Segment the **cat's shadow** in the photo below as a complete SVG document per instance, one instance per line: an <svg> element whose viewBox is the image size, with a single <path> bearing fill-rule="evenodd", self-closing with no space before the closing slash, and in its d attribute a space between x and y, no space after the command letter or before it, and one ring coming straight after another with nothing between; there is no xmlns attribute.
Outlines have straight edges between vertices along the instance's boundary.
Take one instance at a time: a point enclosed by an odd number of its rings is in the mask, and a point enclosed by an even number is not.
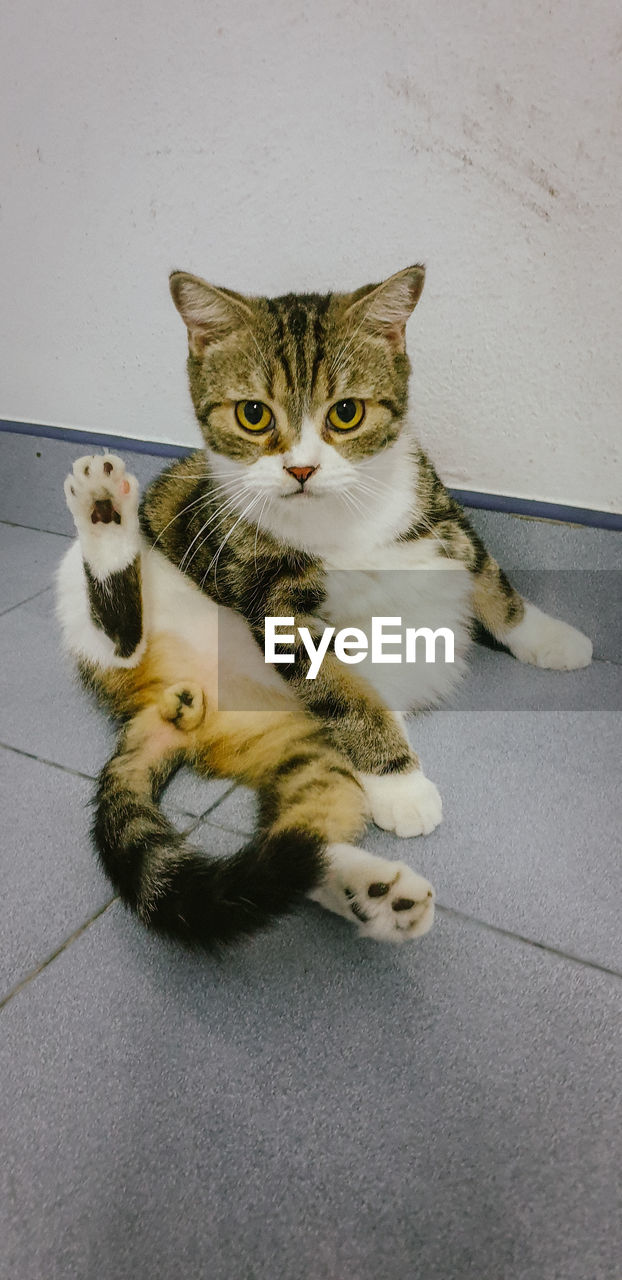
<svg viewBox="0 0 622 1280"><path fill-rule="evenodd" d="M110 923L115 937L106 941L121 959L126 976L134 969L138 987L147 987L158 1004L161 1000L209 1027L225 1018L227 1039L240 1048L249 1046L266 1036L266 1019L278 1028L278 1035L294 1049L297 1036L319 1019L324 1030L343 1024L344 1013L368 1020L375 1013L394 1007L397 1015L406 1002L412 1014L413 1006L429 1007L433 999L438 946L439 922L428 939L397 947L360 938L347 922L312 903L306 903L265 931L214 955L186 951L176 943L150 934L129 913L117 908Z"/></svg>

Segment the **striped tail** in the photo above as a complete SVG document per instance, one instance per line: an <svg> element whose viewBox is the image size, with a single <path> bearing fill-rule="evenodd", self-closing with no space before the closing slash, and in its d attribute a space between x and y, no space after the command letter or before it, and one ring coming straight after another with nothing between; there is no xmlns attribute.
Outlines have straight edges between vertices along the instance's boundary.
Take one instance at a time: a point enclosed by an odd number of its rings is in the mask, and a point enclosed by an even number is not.
<svg viewBox="0 0 622 1280"><path fill-rule="evenodd" d="M189 845L181 834L176 831L157 804L157 796L171 772L180 762L179 756L169 764L167 773L132 769L132 755L120 750L101 771L95 800L96 814L91 832L103 867L122 899L150 928L188 944L212 950L263 928L296 905L323 878L325 842L320 834L288 827L280 819L278 833L260 822L258 834L234 856L209 858L208 854ZM274 809L274 800L266 795L265 811Z"/></svg>

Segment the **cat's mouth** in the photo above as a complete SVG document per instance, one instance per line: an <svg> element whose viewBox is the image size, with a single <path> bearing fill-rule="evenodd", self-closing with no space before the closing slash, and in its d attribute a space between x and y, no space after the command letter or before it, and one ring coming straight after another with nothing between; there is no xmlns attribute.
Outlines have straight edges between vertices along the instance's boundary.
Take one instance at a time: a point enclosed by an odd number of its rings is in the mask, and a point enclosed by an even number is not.
<svg viewBox="0 0 622 1280"><path fill-rule="evenodd" d="M322 496L310 490L306 487L300 487L295 490L282 494L281 497L286 499L293 498L310 497L312 498Z"/></svg>

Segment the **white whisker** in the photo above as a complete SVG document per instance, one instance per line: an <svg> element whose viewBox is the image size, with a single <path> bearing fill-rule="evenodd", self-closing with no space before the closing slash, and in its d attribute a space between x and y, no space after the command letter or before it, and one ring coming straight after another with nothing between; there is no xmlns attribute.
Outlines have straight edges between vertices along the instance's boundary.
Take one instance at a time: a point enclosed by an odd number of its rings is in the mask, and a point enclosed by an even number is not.
<svg viewBox="0 0 622 1280"><path fill-rule="evenodd" d="M209 502L210 493L203 493L174 515L171 520L167 523L154 540L152 547L155 547L168 529L174 522L193 507L199 504Z"/></svg>
<svg viewBox="0 0 622 1280"><path fill-rule="evenodd" d="M342 495L348 502L352 510L357 514L364 518L368 517L368 513L352 492L351 489L346 489L342 491Z"/></svg>
<svg viewBox="0 0 622 1280"><path fill-rule="evenodd" d="M266 504L271 501L269 493L267 493L264 500L260 513L255 522L256 528L254 543L254 564L256 576L258 571L257 564L257 543L260 524L266 508Z"/></svg>
<svg viewBox="0 0 622 1280"><path fill-rule="evenodd" d="M204 523L192 542L186 550L178 566L182 572L186 572L189 568L192 561L204 545L205 538L200 544L193 554L187 559L189 553L197 541L217 519L219 524L235 507L238 500L247 496L249 489L247 485L241 490L221 504L215 513Z"/></svg>
<svg viewBox="0 0 622 1280"><path fill-rule="evenodd" d="M201 582L201 588L203 588L206 580L213 565L214 565L214 579L215 589L217 586L217 564L221 553L225 545L242 519L246 516L253 507L261 498L261 494L256 494L244 510L238 517L221 543L215 555L210 562Z"/></svg>

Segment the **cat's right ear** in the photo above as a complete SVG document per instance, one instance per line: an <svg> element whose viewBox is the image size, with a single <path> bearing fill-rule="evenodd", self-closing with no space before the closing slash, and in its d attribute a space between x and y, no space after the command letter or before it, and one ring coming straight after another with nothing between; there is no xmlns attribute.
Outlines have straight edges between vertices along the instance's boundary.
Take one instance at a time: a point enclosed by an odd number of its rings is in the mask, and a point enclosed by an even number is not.
<svg viewBox="0 0 622 1280"><path fill-rule="evenodd" d="M249 320L251 312L246 300L239 294L209 284L200 278L187 273L175 271L170 275L169 286L174 303L187 326L190 350L195 356L200 357L207 346L220 341Z"/></svg>

